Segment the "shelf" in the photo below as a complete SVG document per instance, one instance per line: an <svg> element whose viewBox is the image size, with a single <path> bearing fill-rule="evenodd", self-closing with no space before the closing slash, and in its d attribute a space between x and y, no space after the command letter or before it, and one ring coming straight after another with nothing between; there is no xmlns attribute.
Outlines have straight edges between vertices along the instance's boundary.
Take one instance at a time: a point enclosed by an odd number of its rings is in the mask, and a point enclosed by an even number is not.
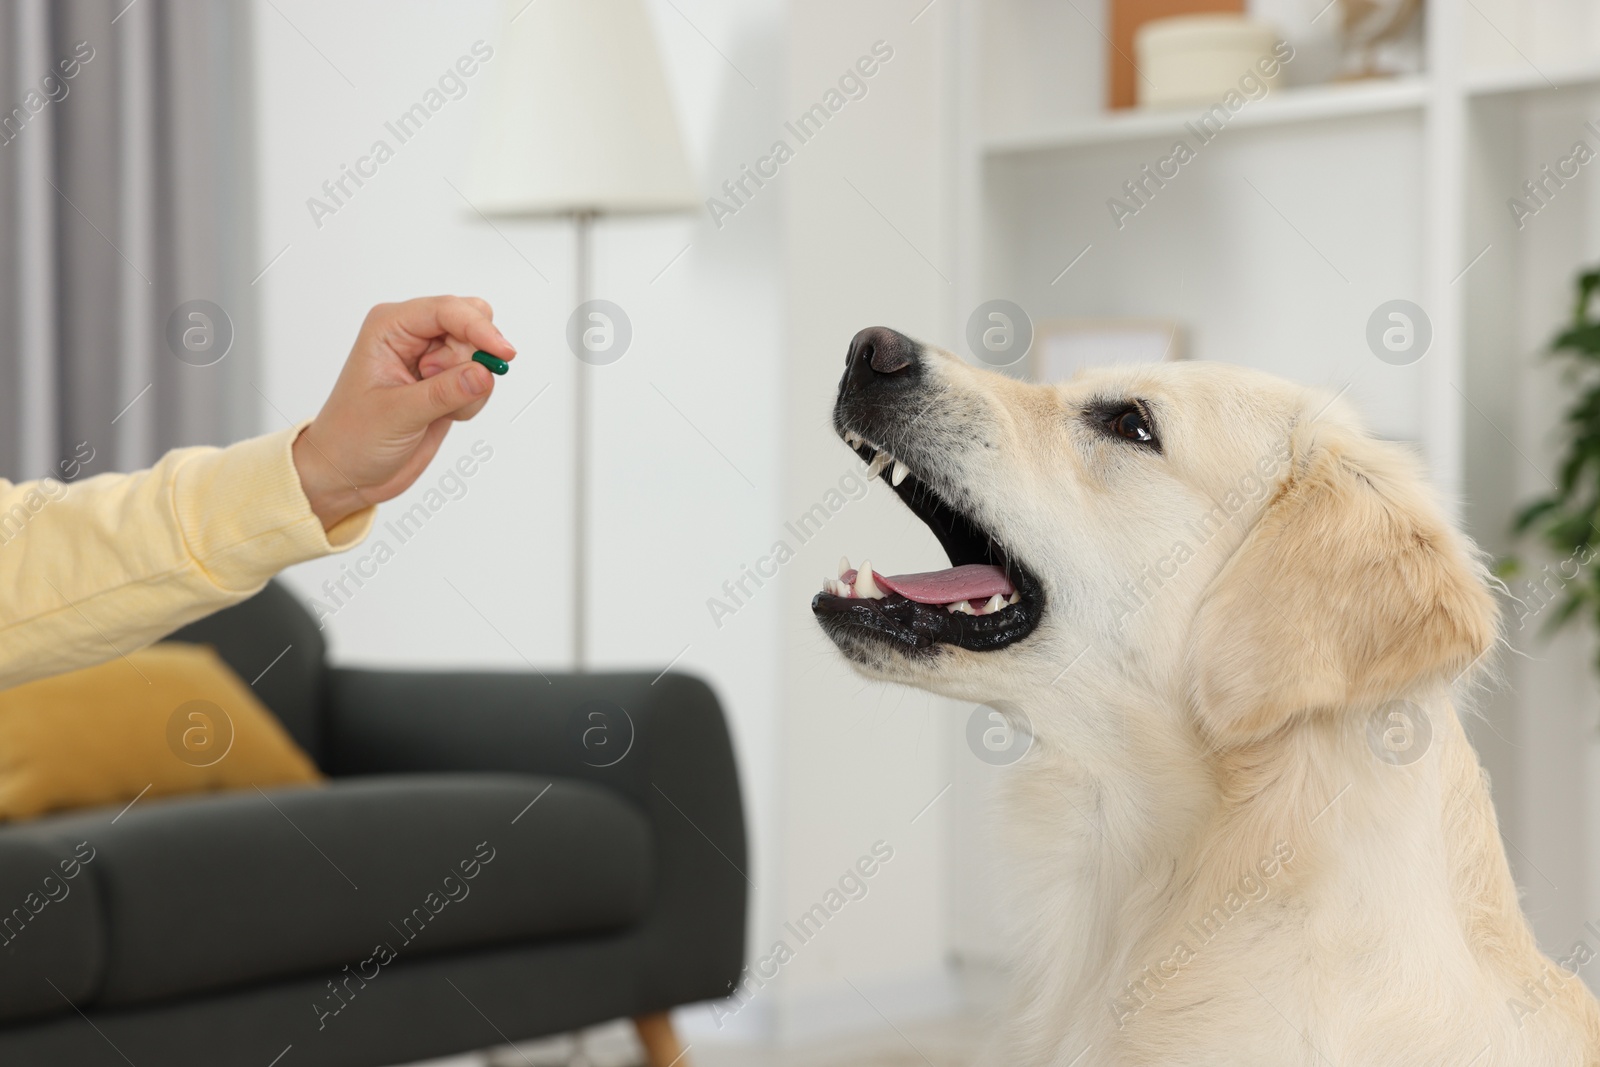
<svg viewBox="0 0 1600 1067"><path fill-rule="evenodd" d="M1228 128L1262 127L1422 109L1430 91L1430 82L1421 76L1390 80L1286 89L1246 105L1228 122ZM1087 118L1041 131L988 137L982 151L991 157L1184 136L1184 126L1206 111L1203 105L1189 105L1159 110L1133 110Z"/></svg>
<svg viewBox="0 0 1600 1067"><path fill-rule="evenodd" d="M1470 98L1531 92L1600 87L1600 60L1561 65L1547 64L1537 69L1530 65L1489 71L1468 72L1463 79L1464 90Z"/></svg>

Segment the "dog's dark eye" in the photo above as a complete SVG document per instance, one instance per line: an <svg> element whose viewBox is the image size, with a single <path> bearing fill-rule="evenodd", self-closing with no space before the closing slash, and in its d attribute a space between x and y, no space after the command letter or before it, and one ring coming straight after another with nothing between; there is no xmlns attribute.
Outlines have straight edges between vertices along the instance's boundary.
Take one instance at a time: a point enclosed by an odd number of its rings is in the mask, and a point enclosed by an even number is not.
<svg viewBox="0 0 1600 1067"><path fill-rule="evenodd" d="M1111 414L1107 424L1110 431L1120 437L1133 442L1159 448L1159 444L1151 426L1146 413L1141 406L1129 405Z"/></svg>

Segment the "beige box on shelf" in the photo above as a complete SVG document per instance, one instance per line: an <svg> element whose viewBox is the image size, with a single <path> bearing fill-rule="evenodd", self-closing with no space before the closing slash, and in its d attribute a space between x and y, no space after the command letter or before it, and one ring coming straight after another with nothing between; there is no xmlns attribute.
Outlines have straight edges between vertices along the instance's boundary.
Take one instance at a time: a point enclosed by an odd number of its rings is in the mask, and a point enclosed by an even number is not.
<svg viewBox="0 0 1600 1067"><path fill-rule="evenodd" d="M1270 25L1236 14L1202 14L1173 17L1144 23L1135 34L1136 58L1141 75L1138 85L1140 107L1154 107L1217 102L1231 92L1238 92L1241 78L1254 77L1269 89L1276 88L1283 72L1277 62L1258 66L1258 62L1273 55L1278 35ZM1274 71L1271 77L1263 75L1266 68Z"/></svg>

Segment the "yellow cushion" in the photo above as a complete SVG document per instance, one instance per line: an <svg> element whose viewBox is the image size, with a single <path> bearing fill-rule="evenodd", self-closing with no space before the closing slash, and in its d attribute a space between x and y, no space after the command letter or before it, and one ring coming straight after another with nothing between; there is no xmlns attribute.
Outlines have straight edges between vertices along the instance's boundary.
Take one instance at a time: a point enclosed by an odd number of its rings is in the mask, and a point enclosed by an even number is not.
<svg viewBox="0 0 1600 1067"><path fill-rule="evenodd" d="M248 686L207 646L167 643L140 650L92 668L44 679L0 692L0 820L19 819L57 810L115 804L169 795L318 781L320 772Z"/></svg>

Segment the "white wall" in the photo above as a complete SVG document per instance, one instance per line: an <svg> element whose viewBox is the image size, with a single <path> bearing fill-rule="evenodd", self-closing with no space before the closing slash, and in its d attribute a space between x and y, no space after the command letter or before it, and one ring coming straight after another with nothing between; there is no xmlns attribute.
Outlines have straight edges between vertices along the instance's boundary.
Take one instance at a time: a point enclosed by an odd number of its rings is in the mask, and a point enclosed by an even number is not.
<svg viewBox="0 0 1600 1067"><path fill-rule="evenodd" d="M598 294L624 305L636 328L631 353L596 374L591 644L598 668L678 665L712 680L732 718L750 816L753 862L752 959L760 956L879 839L896 850L863 899L848 906L758 997L719 1027L705 1008L682 1020L696 1039L785 1036L866 1026L946 1006L945 801L910 822L949 780L947 748L962 724L923 695L861 684L819 635L807 605L844 551L908 571L938 564L937 544L881 487L847 505L804 547L784 527L859 466L827 427L844 348L857 328L882 321L926 337L939 333L946 285L894 231L896 226L948 273L943 14L888 5L652 0L651 9L694 167L707 197L786 136L782 121L814 103L880 38L896 53L855 101L733 217L603 224L597 239ZM471 192L465 159L488 80L478 77L319 229L305 204L476 40L497 41L505 11L488 0L441 6L278 0L257 4L262 249L289 249L262 277L264 426L310 415L331 384L366 307L375 302L435 291L484 295L522 354L483 417L454 430L440 455L451 459L482 438L495 458L403 546L384 526L413 504L418 490L381 509L378 531L397 552L326 624L335 659L344 663L552 670L566 665L571 359L562 338L570 291L569 244L560 226L480 221L447 182ZM716 626L706 603L783 539L800 553ZM308 600L349 560L297 567L288 580ZM847 178L893 221L892 228L844 182ZM548 388L514 425L510 417Z"/></svg>
<svg viewBox="0 0 1600 1067"><path fill-rule="evenodd" d="M788 334L791 349L784 367L787 448L782 511L792 517L812 506L845 471L861 469L830 429L830 410L849 339L861 327L883 323L922 338L943 339L954 253L949 221L948 11L935 4L913 23L922 5L828 1L791 5L787 114L796 115L819 100L880 39L894 54L872 77L866 97L850 103L789 163ZM947 739L961 724L924 693L865 683L847 670L804 610L783 614L783 679L788 702L782 749L787 780L783 818L786 865L781 916L790 919L815 903L848 864L880 838L896 850L864 900L847 908L788 968L789 998L780 1031L804 1031L824 1024L884 1026L877 1011L898 1019L948 1002L945 831L951 796L912 821L951 779ZM790 605L804 604L844 554L894 573L946 564L926 530L879 482L865 500L842 509L785 572L783 595Z"/></svg>
<svg viewBox="0 0 1600 1067"><path fill-rule="evenodd" d="M483 70L333 216L315 226L305 200L386 132L382 125L416 101L475 40L499 41L507 12L489 0L444 5L278 0L256 4L261 219L258 243L268 257L289 248L261 279L263 428L311 415L328 391L366 309L375 302L443 291L487 297L521 355L482 416L453 430L440 455L451 460L481 438L495 456L413 539L403 544L384 528L438 479L438 468L406 496L381 508L376 538L388 540L396 555L326 623L334 658L341 663L555 670L567 666L572 358L562 337L571 294L570 246L561 225L481 221L448 183L468 192L467 151L489 86ZM768 546L778 524L781 323L778 243L781 195L776 191L717 230L704 212L683 220L603 222L596 236L597 294L623 304L635 326L634 346L619 363L595 371L591 648L595 667L661 668L681 652L677 667L712 680L732 720L743 776L758 886L776 883L773 837L781 596L770 588L717 629L705 602ZM657 0L650 5L693 166L709 188L768 142L783 91L780 5L774 0L700 0L672 5ZM309 599L349 558L296 567L287 580Z"/></svg>

